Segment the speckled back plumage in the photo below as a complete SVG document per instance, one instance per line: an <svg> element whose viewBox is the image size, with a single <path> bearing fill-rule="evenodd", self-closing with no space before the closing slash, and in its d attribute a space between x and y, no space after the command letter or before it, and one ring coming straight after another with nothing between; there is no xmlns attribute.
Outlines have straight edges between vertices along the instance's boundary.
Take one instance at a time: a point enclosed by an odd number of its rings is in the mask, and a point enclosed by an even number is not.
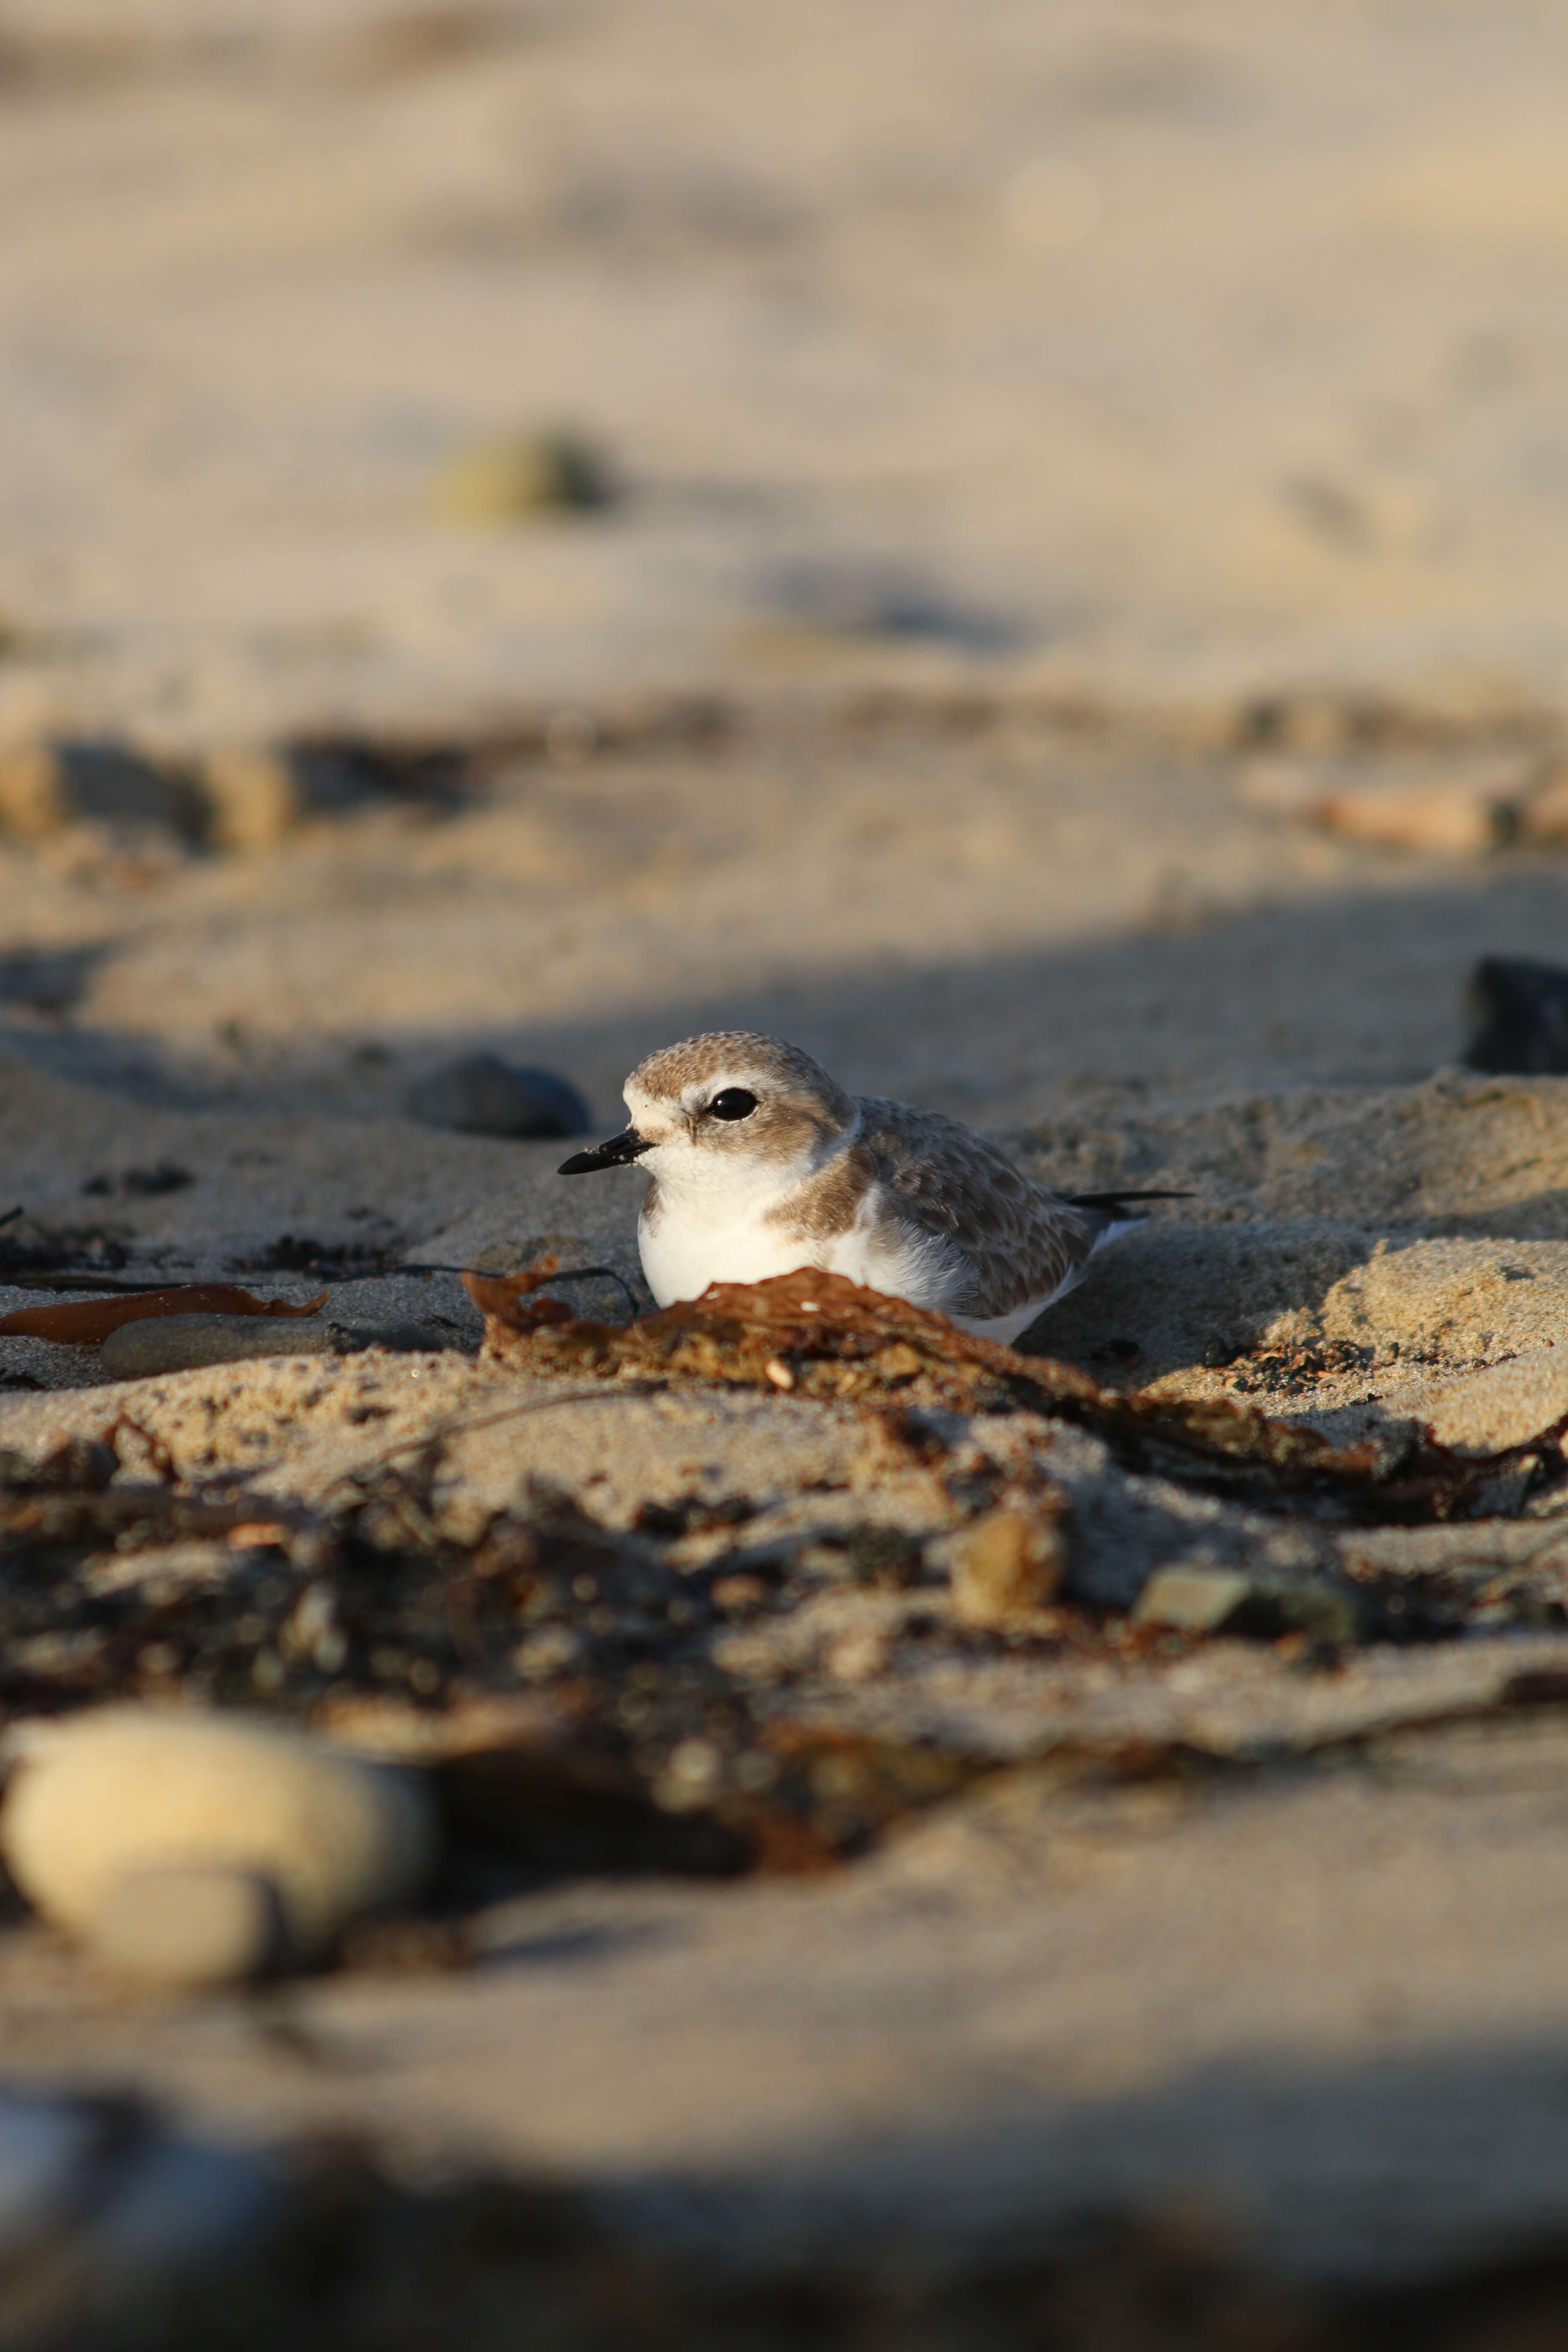
<svg viewBox="0 0 1568 2352"><path fill-rule="evenodd" d="M1071 1273L1082 1266L1108 1221L1103 1215L1082 1211L1030 1182L994 1145L942 1115L881 1098L861 1098L860 1148L870 1153L879 1178L910 1219L961 1255L966 1274L949 1302L953 1311L978 1318L997 1317L1055 1293Z"/></svg>

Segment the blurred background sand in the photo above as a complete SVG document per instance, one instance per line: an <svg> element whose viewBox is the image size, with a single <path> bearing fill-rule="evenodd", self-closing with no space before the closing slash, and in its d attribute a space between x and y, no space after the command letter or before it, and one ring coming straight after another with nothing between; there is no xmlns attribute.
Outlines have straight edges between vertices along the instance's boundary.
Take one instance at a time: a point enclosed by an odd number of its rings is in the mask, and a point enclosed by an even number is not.
<svg viewBox="0 0 1568 2352"><path fill-rule="evenodd" d="M882 0L858 9L531 5L13 0L0 16L0 747L100 733L166 758L318 730L506 742L527 713L532 752L491 760L459 806L364 809L237 859L91 823L0 850L1 1007L21 1051L120 1087L354 1110L395 1108L414 1065L458 1044L512 1045L563 1062L609 1117L625 1067L662 1036L721 1020L792 1028L850 1077L993 1122L1037 1118L1098 1073L1181 1087L1418 1077L1459 1051L1462 970L1487 946L1552 951L1563 908L1556 860L1367 850L1290 824L1251 772L1259 747L1355 762L1357 714L1393 708L1441 776L1554 742L1568 650L1568 25L1532 6L943 5ZM658 698L686 694L725 723L660 730Z"/></svg>
<svg viewBox="0 0 1568 2352"><path fill-rule="evenodd" d="M473 721L520 696L814 675L833 656L1189 700L1307 684L1373 685L1465 706L1562 696L1568 615L1568 21L1525 0L1021 5L873 0L859 7L441 0L9 0L0 28L0 610L10 634L0 714L50 709L189 736L308 719ZM558 425L601 448L625 499L595 519L485 531L441 518L443 473L479 441Z"/></svg>

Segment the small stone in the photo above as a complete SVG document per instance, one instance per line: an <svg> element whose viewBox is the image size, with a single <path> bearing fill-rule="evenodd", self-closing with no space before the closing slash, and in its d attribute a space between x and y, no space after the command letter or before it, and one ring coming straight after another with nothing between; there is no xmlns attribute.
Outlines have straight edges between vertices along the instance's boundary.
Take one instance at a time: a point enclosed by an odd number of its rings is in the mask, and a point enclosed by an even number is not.
<svg viewBox="0 0 1568 2352"><path fill-rule="evenodd" d="M313 746L287 744L222 748L207 754L199 772L200 787L208 804L210 834L216 846L241 854L272 847L312 816L341 814L368 798L363 778L347 761Z"/></svg>
<svg viewBox="0 0 1568 2352"><path fill-rule="evenodd" d="M764 1606L769 1595L769 1588L762 1578L743 1571L738 1571L721 1576L710 1587L710 1598L715 1607L727 1614L746 1613Z"/></svg>
<svg viewBox="0 0 1568 2352"><path fill-rule="evenodd" d="M1374 845L1439 855L1468 856L1488 851L1512 831L1511 811L1521 785L1517 777L1489 782L1436 782L1362 786L1328 794L1311 811L1319 823L1342 836Z"/></svg>
<svg viewBox="0 0 1568 2352"><path fill-rule="evenodd" d="M426 1125L468 1133L521 1139L565 1139L587 1132L591 1124L586 1104L568 1081L547 1070L509 1066L491 1054L480 1053L447 1064L417 1082L410 1090L406 1105L408 1115Z"/></svg>
<svg viewBox="0 0 1568 2352"><path fill-rule="evenodd" d="M843 1635L831 1645L825 1660L826 1670L836 1681L854 1685L872 1680L886 1669L889 1657L889 1644L885 1633L874 1629L863 1629Z"/></svg>
<svg viewBox="0 0 1568 2352"><path fill-rule="evenodd" d="M133 1918L142 1899L115 1893L132 1874L227 1873L259 1877L275 1888L290 1957L308 1961L325 1956L347 1920L413 1901L431 1877L439 1847L435 1808L423 1780L252 1717L115 1706L68 1719L43 1732L11 1781L0 1818L0 1847L16 1885L39 1911L67 1930L90 1937L106 1906L129 1900ZM231 1895L209 1897L209 1923L228 1902L231 1927L240 1907Z"/></svg>
<svg viewBox="0 0 1568 2352"><path fill-rule="evenodd" d="M434 504L438 519L466 524L507 524L542 515L594 511L611 504L616 493L607 467L599 454L575 434L562 431L509 436L478 445L450 460L435 483Z"/></svg>
<svg viewBox="0 0 1568 2352"><path fill-rule="evenodd" d="M1067 1555L1059 1514L1037 1516L1002 1507L984 1515L966 1531L952 1570L953 1609L958 1621L970 1625L1003 1629L1021 1624L1055 1598L1066 1571Z"/></svg>
<svg viewBox="0 0 1568 2352"><path fill-rule="evenodd" d="M1225 1626L1252 1592L1251 1580L1243 1572L1222 1570L1169 1568L1156 1571L1145 1586L1132 1612L1132 1622L1193 1633L1215 1633Z"/></svg>
<svg viewBox="0 0 1568 2352"><path fill-rule="evenodd" d="M1568 843L1568 770L1551 772L1521 805L1518 813L1518 837L1531 845L1561 846Z"/></svg>
<svg viewBox="0 0 1568 2352"><path fill-rule="evenodd" d="M362 1344L343 1328L317 1318L286 1318L215 1314L190 1314L144 1318L121 1325L102 1344L99 1359L105 1372L113 1380L132 1380L223 1362L287 1356L310 1356L346 1352Z"/></svg>
<svg viewBox="0 0 1568 2352"><path fill-rule="evenodd" d="M1356 1596L1335 1584L1302 1580L1256 1579L1243 1571L1206 1568L1172 1568L1157 1571L1144 1589L1131 1614L1134 1622L1195 1633L1221 1633L1268 1642L1298 1634L1322 1647L1342 1648L1357 1643L1364 1628Z"/></svg>
<svg viewBox="0 0 1568 2352"><path fill-rule="evenodd" d="M188 775L158 766L121 743L109 740L43 739L0 751L0 827L22 839L39 840L81 821L165 831L188 840L199 839L205 827L205 812L202 797Z"/></svg>
<svg viewBox="0 0 1568 2352"><path fill-rule="evenodd" d="M273 1970L284 1959L287 1945L278 1893L270 1879L254 1872L211 1868L156 1868L130 1871L112 1884L86 1923L86 1936L100 1958L126 1974L167 1986L186 1988L252 1980Z"/></svg>
<svg viewBox="0 0 1568 2352"><path fill-rule="evenodd" d="M1490 1072L1518 1075L1568 1075L1568 969L1526 959L1490 957L1480 960L1472 970L1466 990L1466 1007L1471 1029L1464 1057L1468 1066Z"/></svg>

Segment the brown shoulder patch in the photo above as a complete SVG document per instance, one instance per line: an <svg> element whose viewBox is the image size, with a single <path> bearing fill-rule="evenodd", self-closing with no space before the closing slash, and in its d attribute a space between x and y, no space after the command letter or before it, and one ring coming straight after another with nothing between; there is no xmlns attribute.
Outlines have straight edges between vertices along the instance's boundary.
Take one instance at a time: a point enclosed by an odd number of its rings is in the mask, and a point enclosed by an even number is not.
<svg viewBox="0 0 1568 2352"><path fill-rule="evenodd" d="M827 1242L852 1229L876 1172L875 1158L863 1143L839 1153L768 1213L763 1222L793 1237L816 1244Z"/></svg>

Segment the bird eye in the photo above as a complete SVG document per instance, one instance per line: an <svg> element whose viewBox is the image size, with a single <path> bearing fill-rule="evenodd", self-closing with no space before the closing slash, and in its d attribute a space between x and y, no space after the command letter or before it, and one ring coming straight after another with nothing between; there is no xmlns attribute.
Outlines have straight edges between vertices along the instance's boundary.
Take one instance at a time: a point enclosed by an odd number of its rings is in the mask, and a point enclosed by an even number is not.
<svg viewBox="0 0 1568 2352"><path fill-rule="evenodd" d="M757 1098L753 1093L741 1087L730 1087L717 1094L709 1106L710 1115L721 1120L733 1121L748 1118L757 1108Z"/></svg>

